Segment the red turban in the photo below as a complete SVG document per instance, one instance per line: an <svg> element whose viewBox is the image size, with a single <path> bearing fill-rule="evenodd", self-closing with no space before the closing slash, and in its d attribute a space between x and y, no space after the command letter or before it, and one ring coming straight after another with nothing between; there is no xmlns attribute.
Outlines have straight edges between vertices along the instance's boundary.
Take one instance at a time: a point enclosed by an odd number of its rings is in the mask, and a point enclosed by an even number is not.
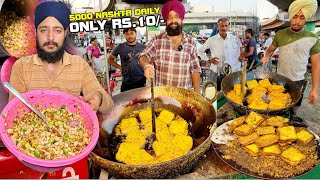
<svg viewBox="0 0 320 180"><path fill-rule="evenodd" d="M183 20L185 15L185 8L184 6L180 1L176 0L170 0L164 4L162 8L162 15L165 22L167 21L169 14L170 11L172 10L176 12L181 20Z"/></svg>

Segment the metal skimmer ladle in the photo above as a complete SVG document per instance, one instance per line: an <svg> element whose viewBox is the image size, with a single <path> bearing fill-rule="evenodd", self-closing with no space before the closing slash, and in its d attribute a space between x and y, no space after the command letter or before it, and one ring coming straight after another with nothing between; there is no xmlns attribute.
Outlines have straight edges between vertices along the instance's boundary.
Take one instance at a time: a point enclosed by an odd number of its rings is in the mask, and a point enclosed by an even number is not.
<svg viewBox="0 0 320 180"><path fill-rule="evenodd" d="M156 119L154 104L154 80L155 79L151 78L151 104L152 120L152 138L153 142L156 141L156 126L155 117ZM152 144L151 142L150 144Z"/></svg>

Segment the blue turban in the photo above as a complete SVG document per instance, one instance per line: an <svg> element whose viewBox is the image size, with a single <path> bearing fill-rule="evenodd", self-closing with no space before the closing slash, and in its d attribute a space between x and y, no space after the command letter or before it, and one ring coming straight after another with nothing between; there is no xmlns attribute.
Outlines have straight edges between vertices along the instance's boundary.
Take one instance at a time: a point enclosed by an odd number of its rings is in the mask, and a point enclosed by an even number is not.
<svg viewBox="0 0 320 180"><path fill-rule="evenodd" d="M65 29L69 26L70 22L69 16L71 13L71 12L65 4L59 2L47 1L49 2L44 2L40 4L36 7L35 14L34 23L35 21L35 28L37 28L40 23L48 17L51 16L55 18L63 25L64 29Z"/></svg>

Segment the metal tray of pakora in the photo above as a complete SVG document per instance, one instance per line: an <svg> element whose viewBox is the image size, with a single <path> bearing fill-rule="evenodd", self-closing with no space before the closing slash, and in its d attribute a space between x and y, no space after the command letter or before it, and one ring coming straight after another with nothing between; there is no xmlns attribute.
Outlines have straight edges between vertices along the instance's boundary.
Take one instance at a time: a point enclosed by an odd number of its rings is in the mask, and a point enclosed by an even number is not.
<svg viewBox="0 0 320 180"><path fill-rule="evenodd" d="M225 143L226 141L222 139L227 139L232 140L233 138L231 134L227 130L228 125L230 124L232 120L227 122L226 122L220 126L215 130L218 132L214 132L212 138L213 142L212 146L214 151L219 158L226 164L233 169L241 173L255 178L268 179L284 179L298 177L306 174L314 169L319 164L320 160L320 139L318 135L308 128L306 129L313 134L315 138L304 147L308 149L308 146L315 146L315 156L317 156L317 163L303 170L300 170L306 165L311 162L309 162L310 157L307 156L307 160L302 164L295 166L288 165L279 167L279 165L273 168L281 168L285 171L290 172L294 171L300 168L299 173L295 173L287 176L285 175L279 175L267 173L260 173L250 170L250 165L258 164L259 159L255 157L250 156L245 150L239 147L239 151L243 152L241 155L241 160L239 159L236 161L225 155L222 151L222 146L228 147L224 144L217 144L220 143ZM306 125L302 122L292 121L291 118L289 124L294 126L297 128L306 128ZM274 163L268 164L268 168L272 168L272 166L276 166L275 164L281 160L280 156L274 156Z"/></svg>

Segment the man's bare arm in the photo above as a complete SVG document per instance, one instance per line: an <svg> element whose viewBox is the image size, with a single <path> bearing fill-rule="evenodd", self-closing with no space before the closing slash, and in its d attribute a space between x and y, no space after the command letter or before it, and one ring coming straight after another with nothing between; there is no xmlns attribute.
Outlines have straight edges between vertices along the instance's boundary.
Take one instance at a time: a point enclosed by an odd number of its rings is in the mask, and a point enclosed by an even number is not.
<svg viewBox="0 0 320 180"><path fill-rule="evenodd" d="M139 59L140 66L144 69L144 74L147 80L150 81L151 78L154 78L154 69L153 64L152 66L149 62L149 58L148 60L147 56L141 56Z"/></svg>
<svg viewBox="0 0 320 180"><path fill-rule="evenodd" d="M193 74L192 72L191 79L192 77L192 82L194 87L194 91L198 93L200 93L200 73L198 72L194 72Z"/></svg>
<svg viewBox="0 0 320 180"><path fill-rule="evenodd" d="M315 104L317 102L318 96L318 91L320 76L320 52L319 54L315 54L310 56L312 67L312 89L309 94L309 103L311 104Z"/></svg>
<svg viewBox="0 0 320 180"><path fill-rule="evenodd" d="M116 58L117 57L111 54L109 54L108 61L108 63L114 67L119 69L122 70L122 69L121 65L120 65L114 61Z"/></svg>
<svg viewBox="0 0 320 180"><path fill-rule="evenodd" d="M276 49L277 47L271 44L267 50L264 57L261 59L263 64L267 63L268 62L269 62L271 56Z"/></svg>

